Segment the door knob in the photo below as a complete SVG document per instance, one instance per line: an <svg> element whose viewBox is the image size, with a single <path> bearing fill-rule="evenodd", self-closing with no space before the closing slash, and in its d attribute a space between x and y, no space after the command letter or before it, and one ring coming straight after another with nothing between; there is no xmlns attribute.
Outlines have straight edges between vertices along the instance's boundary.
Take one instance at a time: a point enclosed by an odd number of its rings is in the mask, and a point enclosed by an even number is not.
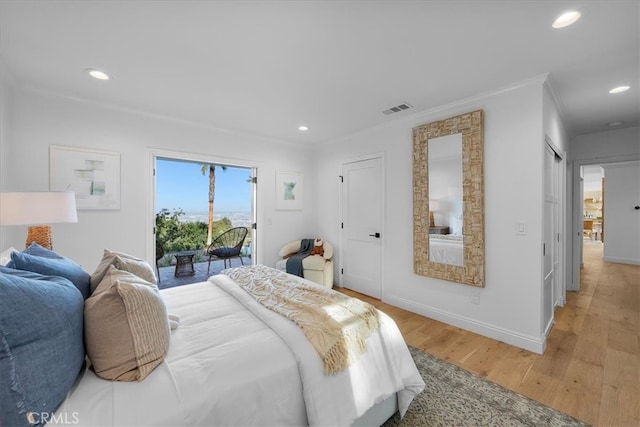
<svg viewBox="0 0 640 427"><path fill-rule="evenodd" d="M380 238L380 234L381 233L377 232L374 234L369 234L369 236L377 238Z"/></svg>

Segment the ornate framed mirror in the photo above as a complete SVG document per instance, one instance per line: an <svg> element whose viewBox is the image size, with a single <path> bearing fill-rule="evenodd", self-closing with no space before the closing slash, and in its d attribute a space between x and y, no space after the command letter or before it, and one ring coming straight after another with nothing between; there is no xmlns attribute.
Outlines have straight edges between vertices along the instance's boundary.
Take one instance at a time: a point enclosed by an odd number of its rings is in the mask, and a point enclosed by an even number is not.
<svg viewBox="0 0 640 427"><path fill-rule="evenodd" d="M484 148L483 109L471 112L415 127L413 131L413 212L414 234L414 272L417 274L484 288L484 177L483 168Z"/></svg>

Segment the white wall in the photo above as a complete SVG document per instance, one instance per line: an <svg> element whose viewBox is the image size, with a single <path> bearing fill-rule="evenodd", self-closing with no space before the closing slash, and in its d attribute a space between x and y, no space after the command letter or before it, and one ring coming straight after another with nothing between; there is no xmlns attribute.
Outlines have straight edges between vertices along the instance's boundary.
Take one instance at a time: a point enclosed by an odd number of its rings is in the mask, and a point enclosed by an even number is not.
<svg viewBox="0 0 640 427"><path fill-rule="evenodd" d="M517 86L416 115L331 142L315 149L319 181L316 217L321 235L339 244L339 166L342 161L382 151L385 156L385 219L383 241L383 301L535 351L541 351L543 344L541 326L541 233L543 150L543 77ZM485 185L486 287L482 289L413 274L412 183L412 127L479 108L485 109ZM527 236L515 236L515 224L518 220L527 223ZM479 296L479 304L471 304L473 295Z"/></svg>
<svg viewBox="0 0 640 427"><path fill-rule="evenodd" d="M12 110L12 91L11 84L14 78L0 57L0 162L10 155L11 149L9 142L10 138ZM0 191L2 191L10 185L9 181L11 177L7 167L0 167Z"/></svg>
<svg viewBox="0 0 640 427"><path fill-rule="evenodd" d="M636 210L635 206L640 206L640 162L633 162L603 165L605 172L605 211L604 234L605 238L603 260L613 262L640 265L640 210Z"/></svg>
<svg viewBox="0 0 640 427"><path fill-rule="evenodd" d="M11 138L12 97L12 89L10 84L13 80L10 72L0 57L0 191L8 191L10 188L11 175L8 166L7 166L11 151L11 146L9 142ZM10 247L13 240L13 230L6 228L0 227L0 251ZM23 241L20 245L14 247L21 247L24 243Z"/></svg>
<svg viewBox="0 0 640 427"><path fill-rule="evenodd" d="M640 155L640 127L633 127L606 131L590 134L577 136L571 142L570 159L581 164L596 164L601 161L605 162L617 159L637 159Z"/></svg>
<svg viewBox="0 0 640 427"><path fill-rule="evenodd" d="M558 154L566 154L570 149L570 141L568 131L564 125L564 121L559 108L557 97L555 93L551 79L547 79L544 84L543 101L543 125L546 138L551 141L556 148L562 152ZM568 160L566 157L564 160Z"/></svg>
<svg viewBox="0 0 640 427"><path fill-rule="evenodd" d="M314 200L309 191L302 211L275 211L274 191L276 170L305 173L305 186L314 187L313 171L306 148L214 128L136 113L24 88L16 88L16 96L11 99L11 138L3 143L11 147L10 155L3 154L0 165L3 171L11 175L13 184L5 189L12 191L49 190L49 145L59 145L118 152L121 156L121 209L117 211L80 211L78 224L56 224L52 225L54 249L80 263L87 271L92 272L102 256L102 249L108 248L150 258L154 244L148 236L156 214L149 209L151 202L149 191L151 175L149 158L151 149L179 151L258 167L259 188L258 213L258 261L271 265L275 263L280 246L287 241L316 234L311 222ZM10 247L23 248L27 227L12 227L13 236L4 240L2 248ZM8 227L4 227L1 234L10 235Z"/></svg>

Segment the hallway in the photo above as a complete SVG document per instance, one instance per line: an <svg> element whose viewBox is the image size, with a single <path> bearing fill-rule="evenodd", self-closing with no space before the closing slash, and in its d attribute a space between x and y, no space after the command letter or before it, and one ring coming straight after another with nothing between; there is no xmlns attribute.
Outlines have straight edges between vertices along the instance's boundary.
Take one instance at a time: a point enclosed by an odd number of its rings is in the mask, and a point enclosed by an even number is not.
<svg viewBox="0 0 640 427"><path fill-rule="evenodd" d="M582 381L575 384L585 386L584 398L572 402L568 390L555 400L574 407L581 413L598 412L598 418L589 417L589 421L601 425L638 425L640 421L640 282L640 266L602 262L603 244L598 241L584 240L584 267L581 271L581 291L569 292L567 308L556 311L556 324L554 328L573 338L575 333L575 345L572 356L576 367L583 367ZM573 386L576 391L581 387Z"/></svg>

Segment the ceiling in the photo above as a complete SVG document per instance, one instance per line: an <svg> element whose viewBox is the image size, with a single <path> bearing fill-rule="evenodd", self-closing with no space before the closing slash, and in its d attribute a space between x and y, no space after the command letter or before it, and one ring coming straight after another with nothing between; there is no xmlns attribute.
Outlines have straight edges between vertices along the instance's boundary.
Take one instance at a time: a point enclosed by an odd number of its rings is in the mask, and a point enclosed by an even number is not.
<svg viewBox="0 0 640 427"><path fill-rule="evenodd" d="M571 136L611 129L610 122L624 122L615 128L639 126L640 46L639 36L640 2L632 1L149 1L0 1L0 58L15 84L110 105L287 141L310 144L334 139L405 116L550 73ZM550 23L566 9L579 9L584 16L575 25L554 31ZM87 68L102 69L112 77L109 81L96 81L83 72ZM415 108L391 115L381 114L384 109L406 102ZM632 89L612 96L609 89L624 84ZM302 123L310 128L306 133L296 130Z"/></svg>

